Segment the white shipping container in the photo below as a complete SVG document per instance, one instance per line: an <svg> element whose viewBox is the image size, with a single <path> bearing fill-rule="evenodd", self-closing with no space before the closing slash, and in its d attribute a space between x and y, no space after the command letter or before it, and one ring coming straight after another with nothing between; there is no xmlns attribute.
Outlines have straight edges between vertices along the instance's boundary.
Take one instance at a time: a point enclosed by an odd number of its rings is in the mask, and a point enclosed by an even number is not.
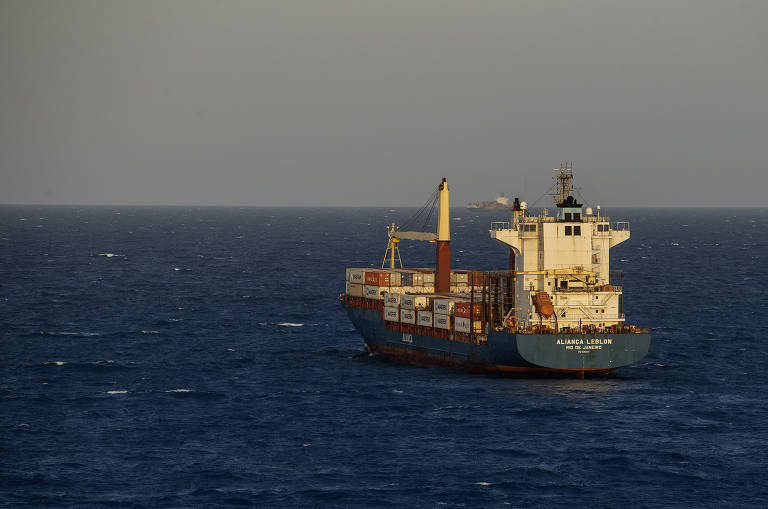
<svg viewBox="0 0 768 509"><path fill-rule="evenodd" d="M391 271L390 274L390 286L401 286L401 282L402 274L399 272L395 271Z"/></svg>
<svg viewBox="0 0 768 509"><path fill-rule="evenodd" d="M400 316L401 320L400 321L404 323L415 324L415 318L416 312L411 309L400 309Z"/></svg>
<svg viewBox="0 0 768 509"><path fill-rule="evenodd" d="M381 299L381 291L379 286L365 285L365 297L369 299Z"/></svg>
<svg viewBox="0 0 768 509"><path fill-rule="evenodd" d="M416 272L414 273L413 274L413 283L412 281L413 286L423 286L424 284L424 274L422 273Z"/></svg>
<svg viewBox="0 0 768 509"><path fill-rule="evenodd" d="M471 319L462 317L454 317L454 328L457 332L470 333L470 327L474 327L474 333L481 333L482 322L478 320L471 321Z"/></svg>
<svg viewBox="0 0 768 509"><path fill-rule="evenodd" d="M364 286L365 285L359 284L350 283L349 295L356 297L364 297L365 293Z"/></svg>
<svg viewBox="0 0 768 509"><path fill-rule="evenodd" d="M457 272L451 274L452 278L452 282L454 282L454 279L457 284L468 284L468 273ZM454 278L455 275L455 280Z"/></svg>
<svg viewBox="0 0 768 509"><path fill-rule="evenodd" d="M402 309L408 309L425 308L427 304L427 297L422 295L402 295L400 299L400 304Z"/></svg>
<svg viewBox="0 0 768 509"><path fill-rule="evenodd" d="M423 273L423 281L424 285L434 285L435 283L435 275L432 271L427 273Z"/></svg>
<svg viewBox="0 0 768 509"><path fill-rule="evenodd" d="M471 321L469 318L459 317L454 317L454 329L458 332L466 333L470 333Z"/></svg>
<svg viewBox="0 0 768 509"><path fill-rule="evenodd" d="M428 311L417 311L418 325L422 326L432 327L433 323L433 317L432 312Z"/></svg>
<svg viewBox="0 0 768 509"><path fill-rule="evenodd" d="M450 330L451 326L450 316L441 314L433 314L433 327L443 329Z"/></svg>
<svg viewBox="0 0 768 509"><path fill-rule="evenodd" d="M451 293L471 293L471 287L464 285L452 285L450 288ZM478 301L482 299L482 295L478 289L479 288L475 288L475 293Z"/></svg>
<svg viewBox="0 0 768 509"><path fill-rule="evenodd" d="M433 286L426 286L426 285L422 287L423 294L424 293L435 293L435 287Z"/></svg>
<svg viewBox="0 0 768 509"><path fill-rule="evenodd" d="M433 312L448 315L453 314L454 308L454 304L453 300L447 299L433 299Z"/></svg>
<svg viewBox="0 0 768 509"><path fill-rule="evenodd" d="M363 270L355 269L348 269L348 281L351 283L360 284L364 284L365 277L364 274L365 274Z"/></svg>
<svg viewBox="0 0 768 509"><path fill-rule="evenodd" d="M395 293L386 293L384 297L385 305L386 306L396 307L399 305L400 299L400 295Z"/></svg>
<svg viewBox="0 0 768 509"><path fill-rule="evenodd" d="M394 307L384 307L384 320L389 321L399 321L400 314L398 308Z"/></svg>

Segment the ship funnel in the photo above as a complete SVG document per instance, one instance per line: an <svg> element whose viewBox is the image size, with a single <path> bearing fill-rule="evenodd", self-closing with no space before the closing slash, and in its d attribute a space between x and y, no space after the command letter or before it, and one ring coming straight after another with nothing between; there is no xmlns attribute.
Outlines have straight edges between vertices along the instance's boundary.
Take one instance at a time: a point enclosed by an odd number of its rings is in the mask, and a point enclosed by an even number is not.
<svg viewBox="0 0 768 509"><path fill-rule="evenodd" d="M443 178L439 188L439 204L438 227L436 247L436 293L446 293L450 292L450 276L451 266L450 243L450 224L449 191L446 178Z"/></svg>

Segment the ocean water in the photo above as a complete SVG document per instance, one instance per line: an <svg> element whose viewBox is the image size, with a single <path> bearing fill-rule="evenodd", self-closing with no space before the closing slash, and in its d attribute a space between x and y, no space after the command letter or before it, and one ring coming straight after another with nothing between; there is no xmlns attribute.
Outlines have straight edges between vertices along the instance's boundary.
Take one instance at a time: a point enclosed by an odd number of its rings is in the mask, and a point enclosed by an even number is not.
<svg viewBox="0 0 768 509"><path fill-rule="evenodd" d="M598 379L519 379L398 365L368 354L337 302L347 266L377 266L386 250L386 224L408 218L413 209L168 208L0 206L0 507L581 507L764 507L768 498L768 269L768 209L607 210L615 220L630 220L633 238L612 250L612 267L625 270L625 308L630 322L653 328L652 352L641 362ZM487 225L505 214L454 209L453 213L453 266L463 268L504 269L507 251L488 238ZM402 255L407 266L433 265L433 245L403 242Z"/></svg>

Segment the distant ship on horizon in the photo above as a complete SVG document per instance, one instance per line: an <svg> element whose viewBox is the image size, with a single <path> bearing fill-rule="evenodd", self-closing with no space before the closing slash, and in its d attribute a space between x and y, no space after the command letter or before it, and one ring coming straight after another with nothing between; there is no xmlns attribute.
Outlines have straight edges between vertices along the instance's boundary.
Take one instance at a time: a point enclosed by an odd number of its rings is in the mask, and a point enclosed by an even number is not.
<svg viewBox="0 0 768 509"><path fill-rule="evenodd" d="M486 201L470 202L467 206L468 209L501 210L509 210L511 207L509 203L509 199L502 193L493 201Z"/></svg>

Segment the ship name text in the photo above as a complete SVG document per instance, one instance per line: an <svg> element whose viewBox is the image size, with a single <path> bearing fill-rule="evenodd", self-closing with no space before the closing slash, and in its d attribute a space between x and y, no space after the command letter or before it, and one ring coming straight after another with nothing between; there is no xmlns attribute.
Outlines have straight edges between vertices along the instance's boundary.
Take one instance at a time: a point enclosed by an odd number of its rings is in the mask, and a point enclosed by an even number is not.
<svg viewBox="0 0 768 509"><path fill-rule="evenodd" d="M597 350L601 350L604 345L610 345L614 342L612 338L560 338L556 340L556 344L564 346L565 350L576 350L580 351Z"/></svg>

